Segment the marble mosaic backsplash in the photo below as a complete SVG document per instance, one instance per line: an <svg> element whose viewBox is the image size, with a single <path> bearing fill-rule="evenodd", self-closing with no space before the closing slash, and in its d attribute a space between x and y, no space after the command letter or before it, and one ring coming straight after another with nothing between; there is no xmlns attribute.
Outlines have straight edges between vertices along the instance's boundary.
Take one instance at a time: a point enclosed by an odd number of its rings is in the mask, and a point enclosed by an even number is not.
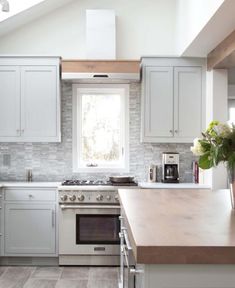
<svg viewBox="0 0 235 288"><path fill-rule="evenodd" d="M0 143L0 181L26 181L26 169L33 169L33 181L60 181L72 178L87 179L106 178L110 174L89 174L73 173L72 168L72 83L63 83L62 88L62 143ZM140 83L134 83L130 85L130 141L130 175L134 175L138 181L145 181L147 178L147 171L150 164L158 165L158 182L161 178L161 158L162 152L180 152L180 182L192 182L192 161L195 159L190 150L191 144L146 144L140 143Z"/></svg>

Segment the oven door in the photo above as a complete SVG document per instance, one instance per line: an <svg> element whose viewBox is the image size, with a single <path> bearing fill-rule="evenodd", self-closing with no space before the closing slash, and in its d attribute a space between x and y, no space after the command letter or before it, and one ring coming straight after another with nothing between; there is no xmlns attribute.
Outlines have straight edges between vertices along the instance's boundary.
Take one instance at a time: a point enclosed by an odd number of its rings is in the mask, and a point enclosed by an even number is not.
<svg viewBox="0 0 235 288"><path fill-rule="evenodd" d="M59 228L59 255L66 255L119 255L119 242L120 222L119 224L120 207L116 205L68 205L60 205Z"/></svg>

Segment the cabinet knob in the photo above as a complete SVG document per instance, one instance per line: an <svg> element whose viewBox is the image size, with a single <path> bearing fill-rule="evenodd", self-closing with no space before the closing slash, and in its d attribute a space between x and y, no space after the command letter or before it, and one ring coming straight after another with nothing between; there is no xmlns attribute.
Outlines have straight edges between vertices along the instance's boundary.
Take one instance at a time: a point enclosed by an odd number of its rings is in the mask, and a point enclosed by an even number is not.
<svg viewBox="0 0 235 288"><path fill-rule="evenodd" d="M169 130L170 133L173 134L173 130Z"/></svg>
<svg viewBox="0 0 235 288"><path fill-rule="evenodd" d="M176 133L178 133L178 130L173 131Z"/></svg>
<svg viewBox="0 0 235 288"><path fill-rule="evenodd" d="M22 129L21 131L22 135L24 133L24 129Z"/></svg>

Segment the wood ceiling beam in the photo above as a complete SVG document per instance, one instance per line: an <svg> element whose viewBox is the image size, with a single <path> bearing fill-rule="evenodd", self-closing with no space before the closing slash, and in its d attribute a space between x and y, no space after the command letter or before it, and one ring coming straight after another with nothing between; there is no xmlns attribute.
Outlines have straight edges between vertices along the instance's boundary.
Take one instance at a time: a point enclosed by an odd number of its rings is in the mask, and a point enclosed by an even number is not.
<svg viewBox="0 0 235 288"><path fill-rule="evenodd" d="M226 68L235 67L235 30L230 34L214 49L207 55L207 70L209 71L215 68Z"/></svg>

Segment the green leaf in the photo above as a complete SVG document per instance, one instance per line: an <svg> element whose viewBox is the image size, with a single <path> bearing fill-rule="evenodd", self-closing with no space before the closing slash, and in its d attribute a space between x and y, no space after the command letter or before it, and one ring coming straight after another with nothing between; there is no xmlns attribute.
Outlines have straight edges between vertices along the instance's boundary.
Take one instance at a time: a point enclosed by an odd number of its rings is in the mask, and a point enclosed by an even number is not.
<svg viewBox="0 0 235 288"><path fill-rule="evenodd" d="M200 156L199 161L199 167L203 169L211 169L209 168L213 167L213 160L212 162L211 157L209 151L208 153L203 154L205 155Z"/></svg>

